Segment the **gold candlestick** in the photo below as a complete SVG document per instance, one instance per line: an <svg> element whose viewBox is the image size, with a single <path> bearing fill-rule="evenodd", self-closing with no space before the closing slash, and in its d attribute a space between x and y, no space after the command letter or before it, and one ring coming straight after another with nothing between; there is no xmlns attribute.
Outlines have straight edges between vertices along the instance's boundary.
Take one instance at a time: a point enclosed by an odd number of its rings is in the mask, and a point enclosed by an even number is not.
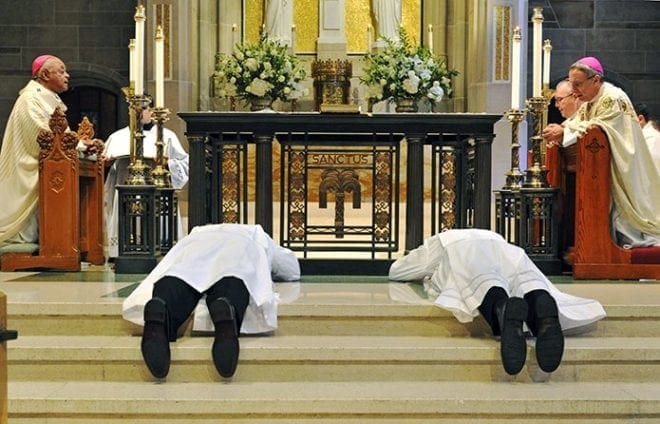
<svg viewBox="0 0 660 424"><path fill-rule="evenodd" d="M170 118L168 118L170 111L166 108L161 107L153 109L153 114L155 118L157 127L156 154L156 165L152 173L154 184L158 187L170 188L171 186L170 172L166 168L164 153L163 152L165 143L163 141L163 124Z"/></svg>
<svg viewBox="0 0 660 424"><path fill-rule="evenodd" d="M512 123L511 159L511 169L506 174L506 182L502 189L505 190L519 190L521 187L523 179L523 175L519 167L519 151L520 147L519 138L519 125L525 117L526 111L524 110L511 109L507 114L507 119Z"/></svg>
<svg viewBox="0 0 660 424"><path fill-rule="evenodd" d="M153 183L151 175L151 169L143 160L143 142L144 136L141 123L142 111L149 106L150 102L149 98L143 94L137 96L132 85L123 89L124 93L129 104L130 155L130 163L128 167L129 174L125 182L128 185L149 185Z"/></svg>
<svg viewBox="0 0 660 424"><path fill-rule="evenodd" d="M523 187L530 188L544 188L548 187L546 177L547 171L542 166L542 147L543 139L542 135L544 116L547 112L549 102L543 97L533 97L526 100L528 110L532 113L533 121L533 135L530 139L532 146L532 167L528 166Z"/></svg>

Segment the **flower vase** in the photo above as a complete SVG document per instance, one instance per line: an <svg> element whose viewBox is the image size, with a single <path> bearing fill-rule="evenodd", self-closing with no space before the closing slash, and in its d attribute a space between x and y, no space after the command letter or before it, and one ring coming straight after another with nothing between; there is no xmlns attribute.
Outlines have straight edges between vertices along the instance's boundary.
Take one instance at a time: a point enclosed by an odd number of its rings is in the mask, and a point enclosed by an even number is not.
<svg viewBox="0 0 660 424"><path fill-rule="evenodd" d="M398 113L414 113L418 111L418 107L417 100L413 98L403 98L396 101L396 106L395 111Z"/></svg>
<svg viewBox="0 0 660 424"><path fill-rule="evenodd" d="M272 98L267 96L263 97L254 97L250 97L249 101L250 105L250 111L257 111L272 110L272 106L273 100Z"/></svg>

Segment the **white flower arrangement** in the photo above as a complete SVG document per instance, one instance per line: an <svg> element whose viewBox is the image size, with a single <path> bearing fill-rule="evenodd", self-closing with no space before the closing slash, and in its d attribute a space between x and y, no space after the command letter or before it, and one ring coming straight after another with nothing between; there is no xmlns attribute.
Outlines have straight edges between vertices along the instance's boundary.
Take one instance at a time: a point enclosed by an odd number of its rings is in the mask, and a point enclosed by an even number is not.
<svg viewBox="0 0 660 424"><path fill-rule="evenodd" d="M216 93L217 97L239 97L249 101L253 98L260 98L269 97L273 100L290 100L302 97L307 91L301 83L306 78L306 72L301 66L297 57L288 53L286 46L274 40L268 39L265 33L256 44L237 44L231 54L216 54L216 60L215 71L213 75Z"/></svg>
<svg viewBox="0 0 660 424"><path fill-rule="evenodd" d="M383 50L368 53L365 58L364 74L360 81L367 85L366 96L368 100L395 102L399 100L411 98L416 101L425 98L432 102L439 102L445 96L452 96L452 77L458 74L457 70L448 70L445 61L435 57L426 47L412 45L405 31L402 28L399 32L400 42L385 38L386 46Z"/></svg>

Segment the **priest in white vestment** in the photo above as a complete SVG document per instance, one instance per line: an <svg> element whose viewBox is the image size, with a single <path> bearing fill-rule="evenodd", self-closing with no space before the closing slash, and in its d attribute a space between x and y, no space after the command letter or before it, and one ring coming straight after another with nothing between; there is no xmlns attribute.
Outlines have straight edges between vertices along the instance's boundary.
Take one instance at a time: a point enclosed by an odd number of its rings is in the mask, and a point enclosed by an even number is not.
<svg viewBox="0 0 660 424"><path fill-rule="evenodd" d="M548 144L548 147L559 146L567 147L578 140L574 137L566 136L569 132L564 130L565 126L569 125L574 118L576 112L583 102L575 96L573 92L571 83L567 80L562 80L556 86L554 95L555 105L565 121L560 124L552 123L547 125L543 130L542 135L544 139Z"/></svg>
<svg viewBox="0 0 660 424"><path fill-rule="evenodd" d="M613 239L624 247L630 247L660 245L660 163L654 161L630 100L623 90L602 80L604 71L599 61L593 57L585 57L574 63L569 70L569 79L572 83L574 94L585 103L579 108L574 119L565 125L566 136L580 136L593 126L599 126L608 137L612 156L611 173L611 215Z"/></svg>
<svg viewBox="0 0 660 424"><path fill-rule="evenodd" d="M110 135L106 141L103 156L105 161L113 161L105 180L104 191L104 209L106 236L104 249L106 258L116 258L118 254L119 206L116 185L125 183L124 178L127 174L127 166L129 162L130 148L130 130L127 126ZM189 156L182 146L176 134L168 128L163 128L164 157L167 161L167 168L170 173L172 187L178 190L183 188L189 179ZM152 119L152 110L148 108L143 111L141 123L143 127L143 158L156 159L157 128ZM177 210L177 233L179 237L183 236L183 229L180 211Z"/></svg>
<svg viewBox="0 0 660 424"><path fill-rule="evenodd" d="M4 205L0 209L0 245L14 243L36 243L38 239L38 200L39 162L40 146L36 140L41 130L49 131L49 121L54 110L59 107L64 113L67 108L58 95L68 89L69 75L61 59L50 55L41 55L34 60L32 66L32 80L21 90L8 119L0 151L0 197Z"/></svg>
<svg viewBox="0 0 660 424"><path fill-rule="evenodd" d="M638 120L642 128L642 131L652 156L653 160L656 164L660 162L660 132L656 127L651 115L646 105L642 103L635 105Z"/></svg>
<svg viewBox="0 0 660 424"><path fill-rule="evenodd" d="M450 311L462 323L470 322L480 314L490 325L494 335L501 335L501 351L504 368L511 375L517 374L524 366L527 347L522 328L524 322L536 339L536 356L540 369L550 373L559 366L563 352L563 331L585 327L603 318L606 314L599 302L562 293L542 274L522 249L505 241L499 234L490 231L477 229L458 229L443 232L426 239L423 244L392 264L389 273L390 280L405 281L423 280L425 289L429 297L434 299L437 306Z"/></svg>
<svg viewBox="0 0 660 424"><path fill-rule="evenodd" d="M169 370L170 358L169 341L175 341L178 329L194 311L193 330L216 332L211 355L220 375L227 378L234 374L239 355L238 334L269 333L277 328L277 311L279 297L274 288L273 280L294 281L301 279L299 263L293 252L276 244L259 225L229 224L217 224L197 227L177 243L123 303L123 318L145 327L142 342L143 357L154 377L164 378Z"/></svg>

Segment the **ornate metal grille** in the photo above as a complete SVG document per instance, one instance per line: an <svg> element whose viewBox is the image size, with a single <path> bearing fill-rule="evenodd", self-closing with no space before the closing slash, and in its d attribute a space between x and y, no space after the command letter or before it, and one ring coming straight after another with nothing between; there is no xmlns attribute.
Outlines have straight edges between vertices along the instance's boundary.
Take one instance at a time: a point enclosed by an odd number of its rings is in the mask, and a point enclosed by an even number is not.
<svg viewBox="0 0 660 424"><path fill-rule="evenodd" d="M475 191L475 144L472 138L458 134L435 134L429 136L429 143L432 149L431 162L431 234L454 228L469 228L474 227Z"/></svg>
<svg viewBox="0 0 660 424"><path fill-rule="evenodd" d="M209 223L247 223L248 206L248 144L253 136L239 133L222 133L215 137L210 137L206 145L206 174L208 191L206 192L207 204L212 205L207 211Z"/></svg>
<svg viewBox="0 0 660 424"><path fill-rule="evenodd" d="M399 179L399 138L392 135L344 134L340 140L323 142L316 134L312 141L304 134L277 135L282 145L280 191L283 195L280 214L281 228L280 241L282 245L306 254L316 251L357 251L370 252L373 259L377 252L385 252L388 259L398 249Z"/></svg>

